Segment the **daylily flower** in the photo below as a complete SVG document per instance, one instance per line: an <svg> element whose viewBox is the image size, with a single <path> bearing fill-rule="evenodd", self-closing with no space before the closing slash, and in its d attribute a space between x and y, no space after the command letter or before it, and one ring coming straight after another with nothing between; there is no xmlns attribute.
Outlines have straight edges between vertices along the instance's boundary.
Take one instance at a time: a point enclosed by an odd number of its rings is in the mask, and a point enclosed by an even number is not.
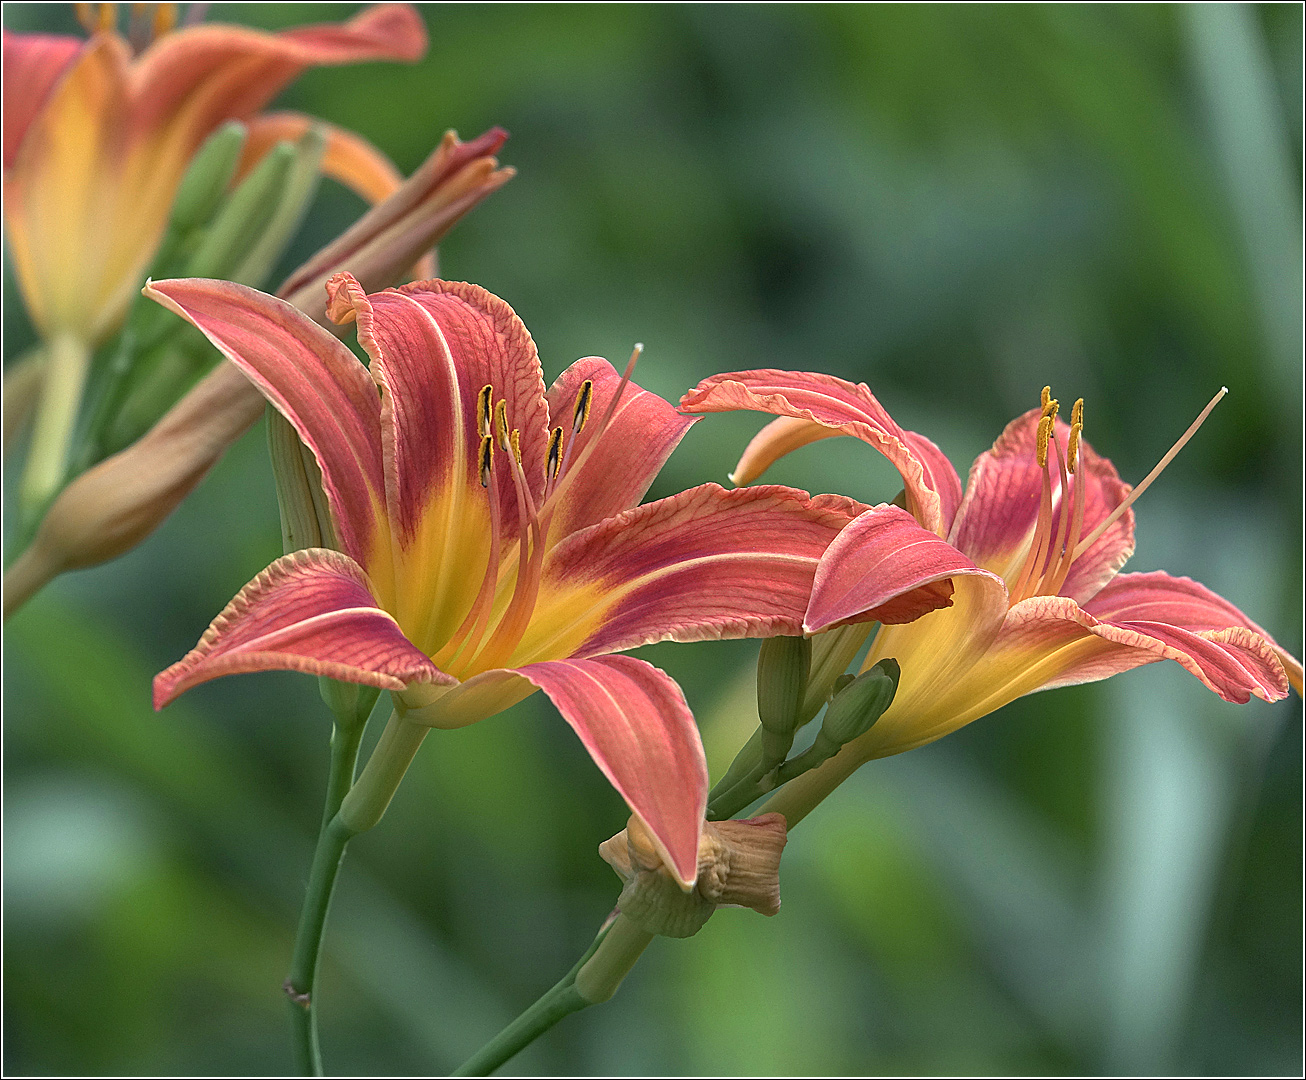
<svg viewBox="0 0 1306 1080"><path fill-rule="evenodd" d="M972 467L964 496L957 474L933 442L896 424L865 385L813 373L761 370L713 376L683 397L682 410L697 413L745 409L779 415L748 446L733 477L738 484L754 479L781 455L817 439L843 434L858 437L884 454L903 476L905 509L886 504L866 511L831 544L818 569L803 628L815 634L889 601L899 580L952 582L951 604L908 625L885 625L873 641L865 666L893 656L902 667L894 703L871 729L828 763L824 783L866 761L924 745L1030 692L1101 679L1161 659L1175 659L1225 700L1244 703L1252 694L1273 702L1302 687L1302 665L1233 605L1190 579L1159 572L1119 574L1135 545L1132 504L1209 414L1222 390L1148 478L1134 490L1083 438L1083 401L1076 402L1068 426L1045 388L1042 406L1015 419Z"/></svg>
<svg viewBox="0 0 1306 1080"><path fill-rule="evenodd" d="M4 137L3 147L4 209L7 242L27 311L45 343L45 363L23 490L25 502L38 508L56 492L62 477L92 353L120 324L162 239L175 194L193 156L211 133L228 120L249 120L254 134L244 166L247 170L289 124L284 116L261 120L255 115L306 67L376 60L416 60L426 51L425 25L405 4L374 7L343 24L302 27L273 35L238 26L196 25L170 31L176 5L152 5L155 21L148 27L134 17L131 42L115 32L116 4L101 4L89 40L57 35L3 33ZM392 164L364 140L324 125L328 139L321 170L371 198L400 182Z"/></svg>
<svg viewBox="0 0 1306 1080"><path fill-rule="evenodd" d="M309 549L286 555L251 582L213 623L194 651L155 678L155 702L160 708L189 687L221 675L268 669L301 670L394 691L399 724L455 728L491 716L542 688L641 821L682 885L694 882L707 788L706 766L692 716L676 683L643 660L611 654L647 643L800 633L817 561L838 532L865 508L851 500L768 486L729 492L712 483L638 506L659 468L693 422L595 356L577 361L546 392L533 339L508 305L478 286L435 280L368 295L348 274L331 280L329 312L339 321L357 320L359 341L371 359L370 372L335 337L276 299L234 284L189 279L155 283L146 292L193 323L258 386L317 457L339 550ZM925 589L914 614L938 606L938 596Z"/></svg>
<svg viewBox="0 0 1306 1080"><path fill-rule="evenodd" d="M149 535L195 487L231 445L265 413L264 397L235 367L223 361L190 390L142 438L79 475L60 492L44 516L31 544L4 574L4 615L6 619L51 579L65 571L92 566L121 555ZM511 168L499 168L495 155L508 136L496 127L468 143L447 132L438 147L412 175L343 234L305 262L284 282L279 295L320 323L328 324L324 301L327 279L346 268L375 290L405 279L415 261L431 262L430 250L464 214L515 174ZM6 429L12 422L8 413L13 385L5 384Z"/></svg>

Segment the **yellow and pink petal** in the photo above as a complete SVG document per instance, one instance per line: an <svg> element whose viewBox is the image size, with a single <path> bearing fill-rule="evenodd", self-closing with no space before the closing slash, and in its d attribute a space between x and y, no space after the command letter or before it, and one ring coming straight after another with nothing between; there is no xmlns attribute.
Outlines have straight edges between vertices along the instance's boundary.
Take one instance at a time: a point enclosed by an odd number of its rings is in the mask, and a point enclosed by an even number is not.
<svg viewBox="0 0 1306 1080"><path fill-rule="evenodd" d="M270 670L298 671L393 690L402 690L414 682L454 682L405 638L392 616L377 607L366 572L345 554L323 549L306 549L283 556L241 590L207 629L195 650L154 678L154 705L160 709L190 687L224 675Z"/></svg>

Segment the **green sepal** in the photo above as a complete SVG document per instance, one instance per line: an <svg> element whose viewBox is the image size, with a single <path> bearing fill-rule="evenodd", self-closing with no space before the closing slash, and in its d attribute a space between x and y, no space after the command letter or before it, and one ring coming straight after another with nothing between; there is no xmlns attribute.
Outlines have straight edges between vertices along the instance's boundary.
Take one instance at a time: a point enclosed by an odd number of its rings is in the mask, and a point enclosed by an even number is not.
<svg viewBox="0 0 1306 1080"><path fill-rule="evenodd" d="M333 713L337 727L346 732L356 732L365 725L380 695L380 690L374 687L340 681L319 675L319 690L323 701Z"/></svg>
<svg viewBox="0 0 1306 1080"><path fill-rule="evenodd" d="M275 481L282 528L283 550L287 553L309 547L337 547L334 528L323 488L320 469L311 451L303 444L292 424L269 404L267 408L267 431L269 451Z"/></svg>

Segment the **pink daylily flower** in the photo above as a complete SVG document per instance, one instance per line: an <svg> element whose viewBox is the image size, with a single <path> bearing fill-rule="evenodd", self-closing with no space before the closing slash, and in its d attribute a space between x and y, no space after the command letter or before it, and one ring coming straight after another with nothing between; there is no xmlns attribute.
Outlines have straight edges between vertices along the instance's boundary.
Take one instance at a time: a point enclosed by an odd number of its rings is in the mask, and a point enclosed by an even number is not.
<svg viewBox="0 0 1306 1080"><path fill-rule="evenodd" d="M921 584L932 574L955 589L949 605L907 625L884 625L873 642L865 665L894 656L903 670L895 700L878 722L853 745L850 765L911 749L933 741L1027 693L1101 679L1161 659L1174 659L1225 700L1244 704L1252 694L1273 702L1302 687L1302 665L1237 608L1195 581L1161 572L1119 574L1134 548L1133 501L1207 416L1222 392L1136 491L1082 437L1082 402L1077 402L1068 426L1045 389L1043 407L1017 417L972 467L964 495L956 472L932 441L898 426L867 388L823 374L760 370L713 376L685 396L680 407L690 414L745 409L779 415L751 442L732 477L737 484L753 480L781 455L818 439L844 434L861 438L887 457L903 477L906 509L884 504L866 511L831 544L819 566L803 627L809 634L836 626L887 600L905 573Z"/></svg>
<svg viewBox="0 0 1306 1080"><path fill-rule="evenodd" d="M328 285L332 318L356 321L371 371L332 335L278 299L229 283L195 280L156 282L146 292L199 327L289 420L318 459L339 550L311 549L285 556L244 588L186 657L155 678L156 708L195 684L226 674L278 668L310 672L392 690L404 720L452 728L491 716L542 688L658 843L667 864L684 884L693 882L708 782L702 747L683 694L667 675L639 659L609 655L647 643L800 633L818 560L838 533L866 508L851 500L770 486L730 492L710 483L649 504L636 505L693 421L595 356L578 360L546 392L533 340L508 304L475 285L434 280L367 295L352 277L340 273ZM897 602L885 618L912 617L946 602L934 584Z"/></svg>

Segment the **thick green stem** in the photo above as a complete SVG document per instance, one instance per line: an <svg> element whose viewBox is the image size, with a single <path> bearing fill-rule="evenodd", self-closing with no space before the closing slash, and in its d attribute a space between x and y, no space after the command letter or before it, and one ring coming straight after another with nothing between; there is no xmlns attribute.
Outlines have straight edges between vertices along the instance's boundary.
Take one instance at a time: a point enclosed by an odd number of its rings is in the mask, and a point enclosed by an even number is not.
<svg viewBox="0 0 1306 1080"><path fill-rule="evenodd" d="M787 829L791 830L841 783L868 759L855 751L856 742L849 744L818 766L789 781L777 790L774 795L758 808L757 816L768 813L780 813L785 817Z"/></svg>
<svg viewBox="0 0 1306 1080"><path fill-rule="evenodd" d="M30 529L64 481L69 451L92 355L90 347L78 337L67 333L58 333L48 342L45 373L37 403L32 437L20 485L20 506L26 528Z"/></svg>
<svg viewBox="0 0 1306 1080"><path fill-rule="evenodd" d="M567 975L451 1075L458 1076L487 1076L568 1015L611 998L622 981L654 936L634 926L625 916L618 915L601 928L594 942Z"/></svg>
<svg viewBox="0 0 1306 1080"><path fill-rule="evenodd" d="M406 721L397 712L392 714L383 733L357 782L345 797L340 808L339 817L354 834L371 829L380 820L430 728Z"/></svg>

